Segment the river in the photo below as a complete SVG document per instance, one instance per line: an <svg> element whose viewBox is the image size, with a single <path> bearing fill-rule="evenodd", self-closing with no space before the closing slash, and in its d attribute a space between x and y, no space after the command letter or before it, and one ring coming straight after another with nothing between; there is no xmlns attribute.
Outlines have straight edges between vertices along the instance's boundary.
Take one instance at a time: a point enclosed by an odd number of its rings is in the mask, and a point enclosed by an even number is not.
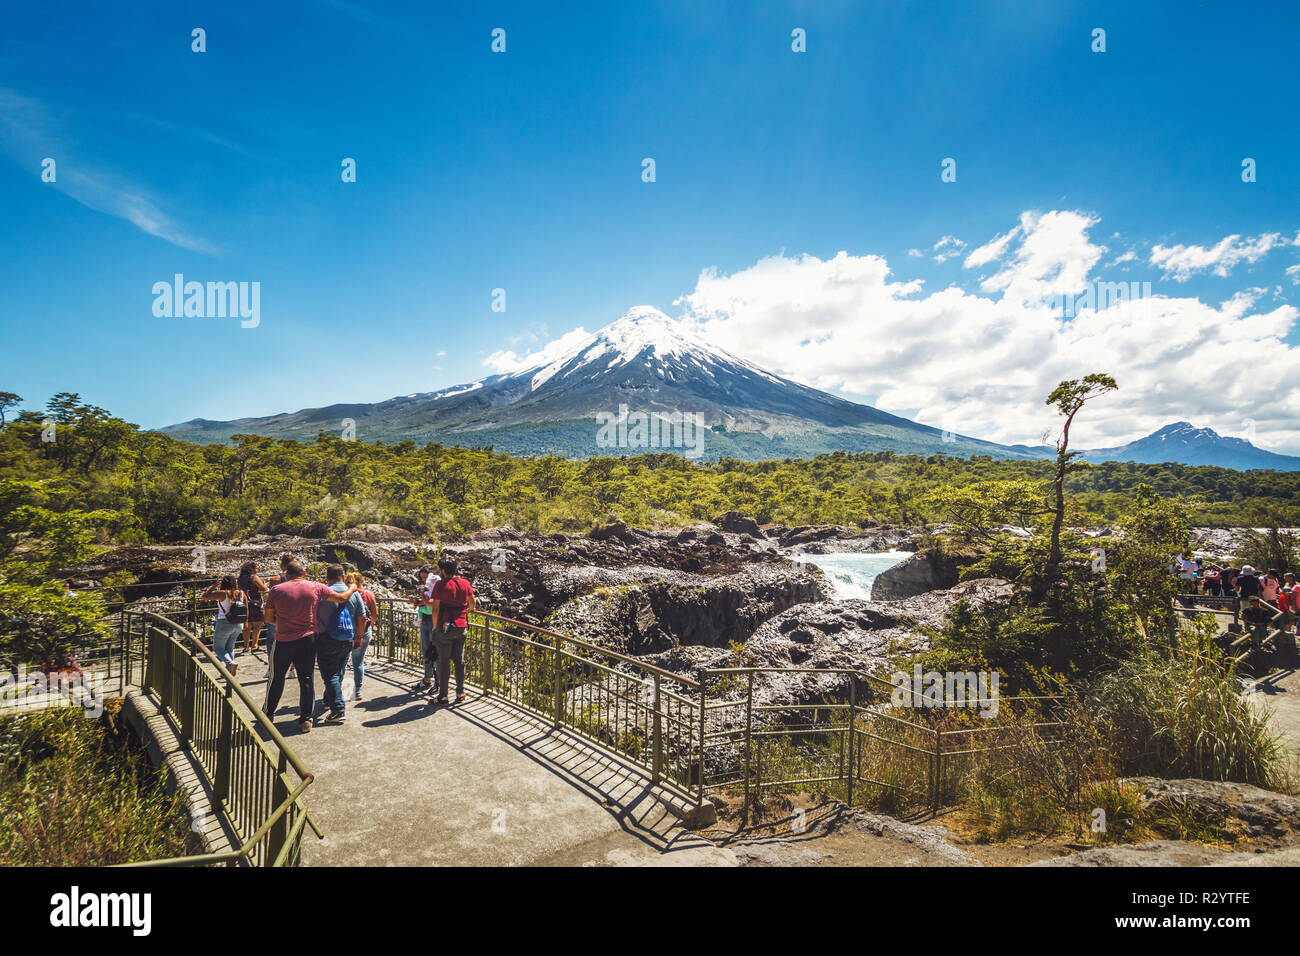
<svg viewBox="0 0 1300 956"><path fill-rule="evenodd" d="M792 560L814 564L822 569L832 590L832 597L837 600L870 599L872 583L879 574L911 556L912 552L902 551L873 552L834 552L823 554L811 554L791 555Z"/></svg>

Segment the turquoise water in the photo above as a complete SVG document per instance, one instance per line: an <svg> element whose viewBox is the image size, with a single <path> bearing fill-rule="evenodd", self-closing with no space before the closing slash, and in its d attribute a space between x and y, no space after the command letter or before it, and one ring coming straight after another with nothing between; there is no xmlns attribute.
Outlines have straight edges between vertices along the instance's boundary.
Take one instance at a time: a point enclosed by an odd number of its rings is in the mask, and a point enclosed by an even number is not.
<svg viewBox="0 0 1300 956"><path fill-rule="evenodd" d="M876 553L856 552L835 552L824 554L791 555L791 559L817 565L822 570L836 600L870 599L872 583L880 573L910 557L913 552L899 551L888 551Z"/></svg>

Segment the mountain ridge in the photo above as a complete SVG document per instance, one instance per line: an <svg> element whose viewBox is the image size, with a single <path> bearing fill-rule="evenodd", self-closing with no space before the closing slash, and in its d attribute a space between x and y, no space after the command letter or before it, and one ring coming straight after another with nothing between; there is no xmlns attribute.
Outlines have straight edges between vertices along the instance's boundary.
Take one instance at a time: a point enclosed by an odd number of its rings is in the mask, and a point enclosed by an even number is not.
<svg viewBox="0 0 1300 956"><path fill-rule="evenodd" d="M694 415L705 425L701 452L706 459L727 456L749 459L807 457L832 452L893 451L902 454L988 455L1008 459L1036 459L1055 456L1051 446L1006 445L948 432L838 397L782 377L708 343L694 331L651 306L635 306L613 322L551 354L545 349L524 367L431 392L411 393L372 403L341 403L266 416L223 421L198 418L159 429L175 437L200 442L225 442L238 433L313 441L318 431L339 431L349 419L359 440L438 442L474 447L489 446L516 454L558 454L568 457L631 454L675 448L671 445L608 447L597 442L596 416L611 416L625 407L644 417ZM1083 459L1219 465L1300 469L1300 459L1260 450L1251 444L1179 421L1125 445L1082 451ZM1176 458L1151 457L1173 452Z"/></svg>

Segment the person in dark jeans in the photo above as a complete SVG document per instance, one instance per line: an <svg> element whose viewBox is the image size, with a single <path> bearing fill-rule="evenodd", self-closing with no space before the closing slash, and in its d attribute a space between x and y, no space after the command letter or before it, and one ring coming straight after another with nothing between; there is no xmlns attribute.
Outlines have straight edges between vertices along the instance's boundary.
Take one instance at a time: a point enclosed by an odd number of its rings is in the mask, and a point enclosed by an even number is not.
<svg viewBox="0 0 1300 956"><path fill-rule="evenodd" d="M327 569L327 583L334 593L348 592L350 596L345 604L332 604L318 605L316 643L317 661L324 684L324 702L328 710L325 720L328 724L342 722L345 718L345 705L342 687L346 668L351 656L355 634L363 629L366 613L362 597L355 584L350 587L344 580L344 570L339 564L330 564Z"/></svg>
<svg viewBox="0 0 1300 956"><path fill-rule="evenodd" d="M419 686L419 691L437 696L438 686L434 684L438 668L438 661L431 593L439 581L432 568L426 566L420 568L417 573L421 588L419 596L410 598L410 603L418 608L418 616L421 652L423 663L423 678Z"/></svg>
<svg viewBox="0 0 1300 956"><path fill-rule="evenodd" d="M432 589L432 607L436 622L435 642L438 655L438 686L441 692L434 705L448 703L449 680L451 668L454 663L457 688L457 703L465 702L463 652L466 638L467 614L476 607L471 582L457 574L457 564L451 559L439 560L440 581Z"/></svg>
<svg viewBox="0 0 1300 956"><path fill-rule="evenodd" d="M269 717L273 718L283 692L286 676L291 666L295 667L299 686L299 730L305 733L310 731L314 710L314 671L316 660L316 635L309 635L293 640L277 640L272 673L263 712Z"/></svg>
<svg viewBox="0 0 1300 956"><path fill-rule="evenodd" d="M286 580L272 587L266 598L265 612L268 623L275 625L276 650L264 710L267 717L273 719L282 693L286 674L292 665L296 668L300 691L299 728L302 733L310 732L314 712L314 675L316 652L317 606L320 601L343 604L357 592L354 586L337 593L327 585L306 579L303 565L294 559L286 565Z"/></svg>

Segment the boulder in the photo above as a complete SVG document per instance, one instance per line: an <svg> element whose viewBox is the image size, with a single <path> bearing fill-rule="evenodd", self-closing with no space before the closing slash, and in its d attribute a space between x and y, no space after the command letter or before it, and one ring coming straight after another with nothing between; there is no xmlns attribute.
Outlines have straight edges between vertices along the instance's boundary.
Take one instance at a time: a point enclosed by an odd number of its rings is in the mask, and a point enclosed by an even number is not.
<svg viewBox="0 0 1300 956"><path fill-rule="evenodd" d="M740 534L748 534L757 539L765 537L759 525L753 518L736 511L728 511L715 518L713 522L720 530Z"/></svg>
<svg viewBox="0 0 1300 956"><path fill-rule="evenodd" d="M592 530L588 536L591 540L602 541L617 541L626 544L635 544L639 542L638 535L622 521L613 521L602 527Z"/></svg>
<svg viewBox="0 0 1300 956"><path fill-rule="evenodd" d="M970 580L946 591L937 591L894 602L856 600L809 603L792 607L766 621L745 644L744 656L753 666L779 668L849 669L875 673L888 680L888 670L898 658L930 647L926 632L942 627L952 606L964 600L977 605L1011 597L1010 583L992 578ZM775 673L761 675L755 689L765 702L794 703L808 702L847 692L847 680L839 675Z"/></svg>
<svg viewBox="0 0 1300 956"><path fill-rule="evenodd" d="M825 599L820 576L795 566L751 565L734 574L712 577L648 567L618 570L585 568L564 573L543 572L549 590L574 594L573 598L555 610L546 624L553 629L629 654L652 654L691 644L725 649L732 642L744 642L764 621L792 606Z"/></svg>
<svg viewBox="0 0 1300 956"><path fill-rule="evenodd" d="M929 549L920 551L877 576L872 584L871 595L873 600L895 601L954 586L958 583L959 569L955 560L949 555Z"/></svg>

